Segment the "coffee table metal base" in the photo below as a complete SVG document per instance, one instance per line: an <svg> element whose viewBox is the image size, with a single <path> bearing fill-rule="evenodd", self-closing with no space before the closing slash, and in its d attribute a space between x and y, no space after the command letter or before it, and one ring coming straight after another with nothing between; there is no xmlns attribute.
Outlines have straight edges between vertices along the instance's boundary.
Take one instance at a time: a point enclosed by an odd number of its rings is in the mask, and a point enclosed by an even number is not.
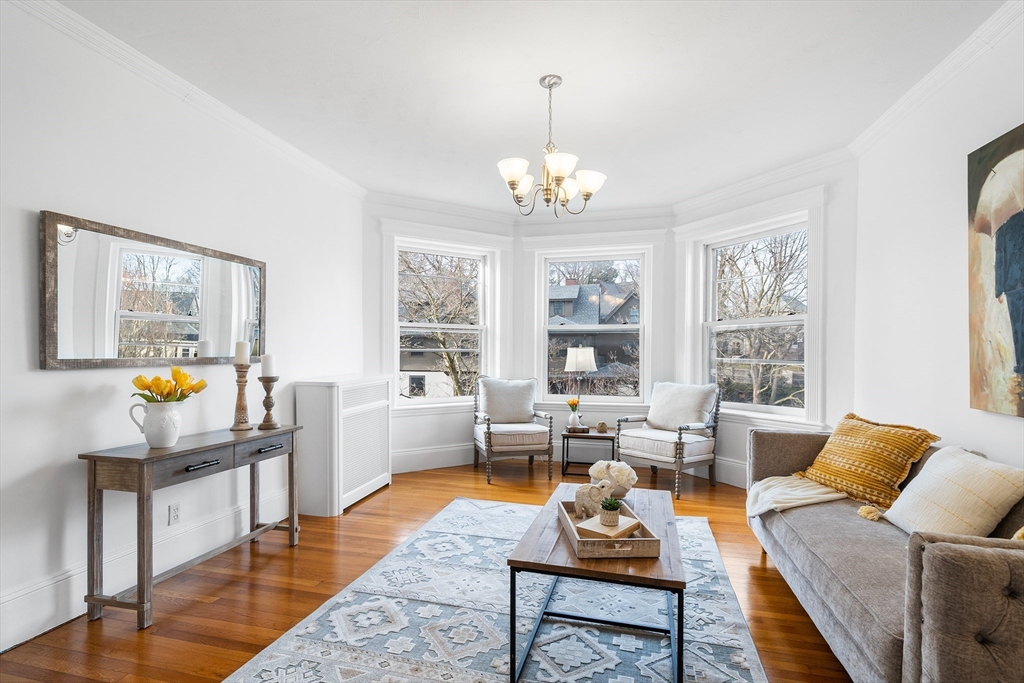
<svg viewBox="0 0 1024 683"><path fill-rule="evenodd" d="M530 569L530 573L544 574L555 577L540 608L538 615L528 636L522 659L516 663L516 576L519 571L527 571L510 566L510 650L509 671L511 683L517 683L543 619L546 616L617 627L623 627L658 633L670 636L670 647L673 654L672 663L672 681L679 683L683 665L684 622L683 615L684 596L682 590L666 590L668 628L653 627L647 624L639 624L589 617L547 609L551 597L562 574ZM613 581L620 584L646 588L651 586L642 586L626 581ZM678 607L674 609L673 602L674 595L678 602Z"/></svg>

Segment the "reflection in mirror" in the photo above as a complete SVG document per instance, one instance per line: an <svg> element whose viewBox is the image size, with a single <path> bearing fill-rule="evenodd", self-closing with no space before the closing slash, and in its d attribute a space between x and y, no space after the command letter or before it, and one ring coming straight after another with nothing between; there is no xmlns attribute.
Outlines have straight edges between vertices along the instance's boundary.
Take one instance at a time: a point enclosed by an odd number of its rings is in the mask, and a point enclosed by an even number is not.
<svg viewBox="0 0 1024 683"><path fill-rule="evenodd" d="M42 212L41 227L44 244L44 274L43 367L89 367L163 365L168 358L179 364L232 362L235 341L249 341L254 357L263 351L263 300L264 264L228 254L66 216ZM48 343L48 332L55 332L56 344ZM56 275L51 283L46 274Z"/></svg>

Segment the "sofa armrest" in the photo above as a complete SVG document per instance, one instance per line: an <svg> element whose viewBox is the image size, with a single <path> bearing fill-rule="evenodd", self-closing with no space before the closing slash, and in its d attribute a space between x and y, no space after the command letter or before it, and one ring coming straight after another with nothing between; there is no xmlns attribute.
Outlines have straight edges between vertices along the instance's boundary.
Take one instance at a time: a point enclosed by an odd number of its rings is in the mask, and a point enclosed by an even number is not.
<svg viewBox="0 0 1024 683"><path fill-rule="evenodd" d="M1019 658L1024 649L1024 541L919 532L911 535L908 542L903 663L903 683L979 680L993 681L1020 680Z"/></svg>
<svg viewBox="0 0 1024 683"><path fill-rule="evenodd" d="M538 418L550 420L553 419L551 414L538 410L534 410L534 416Z"/></svg>
<svg viewBox="0 0 1024 683"><path fill-rule="evenodd" d="M773 476L789 476L810 466L827 441L830 433L784 431L757 429L751 429L748 438L747 484Z"/></svg>

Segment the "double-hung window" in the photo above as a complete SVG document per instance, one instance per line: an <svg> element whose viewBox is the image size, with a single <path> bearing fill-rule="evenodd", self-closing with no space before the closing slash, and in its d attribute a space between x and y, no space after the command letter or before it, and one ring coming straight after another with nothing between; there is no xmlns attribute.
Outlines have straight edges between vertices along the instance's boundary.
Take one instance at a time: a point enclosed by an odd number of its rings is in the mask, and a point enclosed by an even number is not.
<svg viewBox="0 0 1024 683"><path fill-rule="evenodd" d="M443 398L471 396L480 373L484 331L482 312L484 258L427 251L398 249L397 285L399 394L406 398Z"/></svg>
<svg viewBox="0 0 1024 683"><path fill-rule="evenodd" d="M637 400L641 395L642 372L641 315L643 257L624 255L587 260L558 257L546 259L546 293L544 330L546 357L546 395L576 394ZM566 372L567 349L571 347L591 348L597 370L586 373Z"/></svg>
<svg viewBox="0 0 1024 683"><path fill-rule="evenodd" d="M117 358L172 358L195 357L201 330L201 311L203 283L203 259L194 256L122 250L120 254L120 272L115 323Z"/></svg>
<svg viewBox="0 0 1024 683"><path fill-rule="evenodd" d="M805 341L808 316L808 232L806 223L751 237L706 246L707 299L704 326L707 380L721 386L723 403L739 408L803 416L806 403Z"/></svg>

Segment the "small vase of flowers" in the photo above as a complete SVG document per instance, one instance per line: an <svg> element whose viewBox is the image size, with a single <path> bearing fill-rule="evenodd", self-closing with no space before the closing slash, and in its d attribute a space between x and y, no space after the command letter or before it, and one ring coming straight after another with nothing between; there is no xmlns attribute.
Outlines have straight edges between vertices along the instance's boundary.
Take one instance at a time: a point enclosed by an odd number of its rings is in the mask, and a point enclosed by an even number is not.
<svg viewBox="0 0 1024 683"><path fill-rule="evenodd" d="M609 497L602 500L601 504L600 523L604 526L614 527L618 526L622 502L617 499Z"/></svg>
<svg viewBox="0 0 1024 683"><path fill-rule="evenodd" d="M141 391L131 394L143 399L144 403L133 404L129 409L129 416L145 436L150 448L168 448L175 444L179 436L181 424L181 416L177 409L177 404L202 391L208 386L205 380L195 380L178 366L171 368L171 379L164 379L157 375L151 378L140 375L134 378L132 384ZM141 407L145 413L141 424L134 416L135 407Z"/></svg>
<svg viewBox="0 0 1024 683"><path fill-rule="evenodd" d="M569 427L573 428L577 428L581 426L578 409L580 402L579 398L568 398L567 403L570 409Z"/></svg>

